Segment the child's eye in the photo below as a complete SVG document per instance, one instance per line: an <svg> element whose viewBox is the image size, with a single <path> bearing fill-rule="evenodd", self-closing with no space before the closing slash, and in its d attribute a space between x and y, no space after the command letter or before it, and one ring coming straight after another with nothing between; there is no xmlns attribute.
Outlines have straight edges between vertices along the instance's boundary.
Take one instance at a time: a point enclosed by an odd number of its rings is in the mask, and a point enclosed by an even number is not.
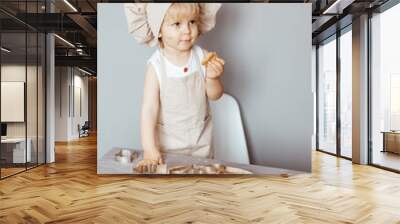
<svg viewBox="0 0 400 224"><path fill-rule="evenodd" d="M179 26L180 24L181 23L177 22L173 24L175 26Z"/></svg>
<svg viewBox="0 0 400 224"><path fill-rule="evenodd" d="M191 24L195 24L197 22L195 20L191 20L190 22Z"/></svg>

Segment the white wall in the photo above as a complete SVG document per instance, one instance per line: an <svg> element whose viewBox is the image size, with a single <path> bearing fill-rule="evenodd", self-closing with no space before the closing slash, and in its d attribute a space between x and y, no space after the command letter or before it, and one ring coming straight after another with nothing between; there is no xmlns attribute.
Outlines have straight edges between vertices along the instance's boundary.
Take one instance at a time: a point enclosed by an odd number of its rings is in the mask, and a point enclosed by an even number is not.
<svg viewBox="0 0 400 224"><path fill-rule="evenodd" d="M75 69L74 82L73 84L75 88L75 93L74 91L75 96L73 97L75 101L74 103L74 107L73 109L75 113L72 113L73 117L74 118L70 121L72 122L71 128L72 126L71 134L74 138L78 138L79 136L78 130L77 128L78 124L83 125L85 121L88 121L88 77L86 76L82 76L83 73L82 73ZM77 97L79 93L76 91L80 90L80 95L81 95L80 99L81 103L78 102L79 98ZM79 110L78 106L80 106L81 112Z"/></svg>
<svg viewBox="0 0 400 224"><path fill-rule="evenodd" d="M223 79L225 91L237 99L242 113L251 162L258 165L264 165L311 172L311 157L313 122L313 103L311 81L311 4L276 4L254 3L252 4L224 4L218 14L216 28L200 38L199 45L217 52L226 61ZM114 147L141 148L139 118L143 89L143 84L146 61L155 50L137 44L132 36L128 34L126 21L122 4L98 4L98 154L98 159Z"/></svg>
<svg viewBox="0 0 400 224"><path fill-rule="evenodd" d="M75 68L67 67L56 67L55 94L55 141L67 141L79 138L78 127L77 129L78 124L83 125L84 122L88 120L88 80L87 76L83 76L84 74ZM78 90L80 89L81 98L82 112L79 114L79 108L76 107L77 103L79 106Z"/></svg>
<svg viewBox="0 0 400 224"><path fill-rule="evenodd" d="M68 141L68 122L67 124L69 114L68 109L69 105L68 100L69 100L68 91L69 80L68 71L68 67L56 67L55 70L55 141Z"/></svg>
<svg viewBox="0 0 400 224"><path fill-rule="evenodd" d="M35 75L36 77L36 67L32 66L28 66L15 64L6 64L1 66L1 81L11 81L26 82L26 73L28 76ZM25 122L7 122L7 137L25 137ZM30 129L31 127L36 130L36 125L35 126L30 122L35 121L36 124L36 114L27 113L29 125L28 123L28 137L31 132ZM36 89L29 89L27 90L32 90L35 92L28 92L27 95L29 97L36 97ZM37 106L36 103L34 105L30 105L31 107L28 112L35 111ZM36 85L36 83L31 83L32 78L28 77L30 84ZM34 100L27 98L28 104ZM1 110L6 109L5 107Z"/></svg>

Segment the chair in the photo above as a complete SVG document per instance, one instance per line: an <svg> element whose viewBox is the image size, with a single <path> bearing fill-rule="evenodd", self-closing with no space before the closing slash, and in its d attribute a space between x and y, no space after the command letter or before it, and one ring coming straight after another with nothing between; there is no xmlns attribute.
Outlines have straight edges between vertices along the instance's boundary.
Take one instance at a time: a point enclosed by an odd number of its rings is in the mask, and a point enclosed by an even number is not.
<svg viewBox="0 0 400 224"><path fill-rule="evenodd" d="M84 126L83 124L80 128L80 126L78 123L79 138L82 137L86 137L90 134L88 133L90 128L89 121L85 121Z"/></svg>
<svg viewBox="0 0 400 224"><path fill-rule="evenodd" d="M238 104L234 98L228 94L224 94L218 101L210 101L211 111L213 118L213 136L212 147L214 151L214 159L244 164L250 164L245 134L243 128L241 116Z"/></svg>

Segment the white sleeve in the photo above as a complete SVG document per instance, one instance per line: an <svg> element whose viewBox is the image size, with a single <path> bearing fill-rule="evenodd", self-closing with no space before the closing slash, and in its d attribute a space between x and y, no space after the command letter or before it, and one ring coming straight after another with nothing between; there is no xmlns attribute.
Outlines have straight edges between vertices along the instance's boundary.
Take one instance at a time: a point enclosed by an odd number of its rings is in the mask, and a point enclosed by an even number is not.
<svg viewBox="0 0 400 224"><path fill-rule="evenodd" d="M161 80L159 68L159 63L156 57L152 57L147 61L147 65L151 65L155 71L159 84L160 87L161 85Z"/></svg>

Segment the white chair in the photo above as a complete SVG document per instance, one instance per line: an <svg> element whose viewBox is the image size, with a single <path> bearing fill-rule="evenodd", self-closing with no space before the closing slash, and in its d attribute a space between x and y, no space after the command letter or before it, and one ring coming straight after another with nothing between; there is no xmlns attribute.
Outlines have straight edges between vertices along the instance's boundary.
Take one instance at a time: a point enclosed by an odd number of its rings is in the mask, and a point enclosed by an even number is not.
<svg viewBox="0 0 400 224"><path fill-rule="evenodd" d="M238 104L234 98L226 93L221 98L216 101L210 101L211 111L213 118L213 138L212 147L214 151L214 159L244 164L250 164L244 129L243 128L241 116Z"/></svg>

